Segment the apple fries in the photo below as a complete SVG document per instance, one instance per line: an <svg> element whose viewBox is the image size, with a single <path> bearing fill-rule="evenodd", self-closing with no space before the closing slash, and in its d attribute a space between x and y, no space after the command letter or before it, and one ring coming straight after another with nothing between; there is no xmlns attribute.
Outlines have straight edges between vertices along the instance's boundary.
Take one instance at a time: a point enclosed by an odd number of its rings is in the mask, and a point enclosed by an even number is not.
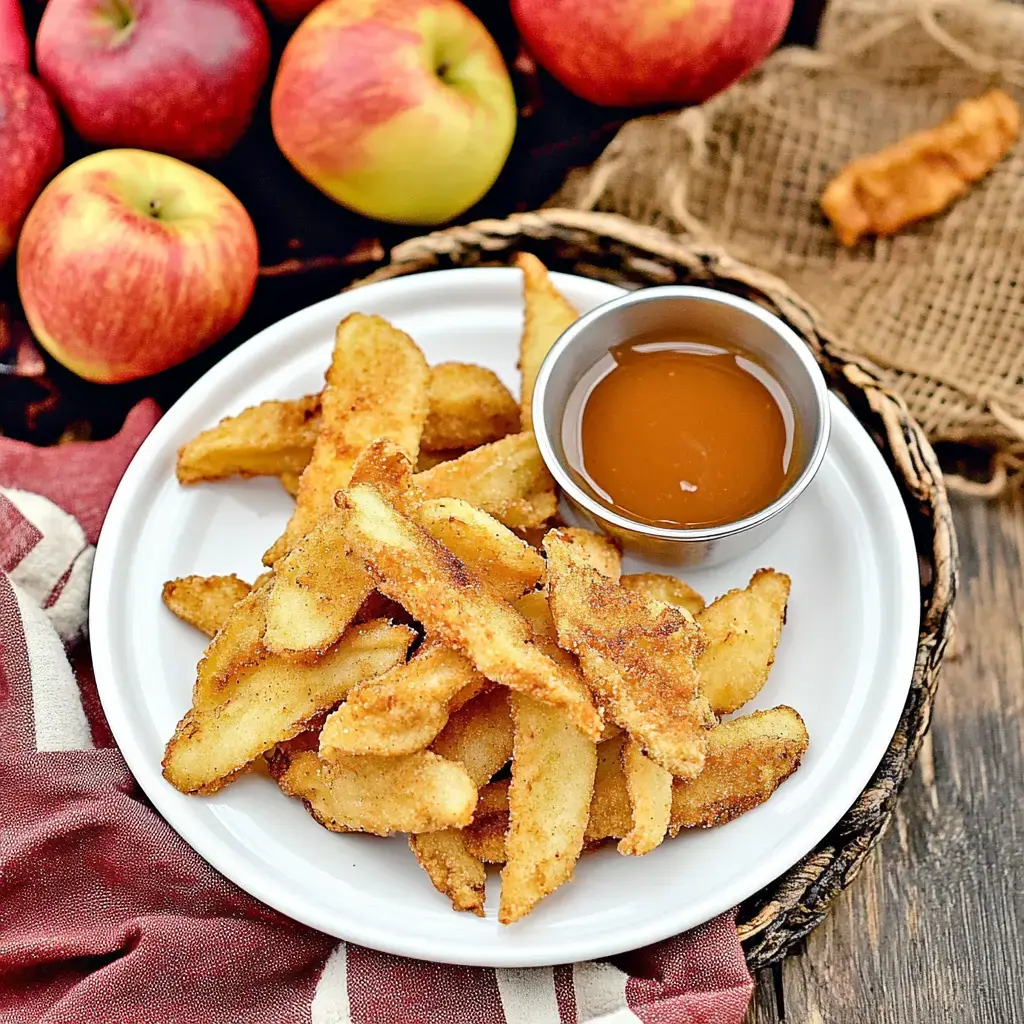
<svg viewBox="0 0 1024 1024"><path fill-rule="evenodd" d="M707 743L706 731L715 723L707 700L700 692L696 661L707 645L699 629L680 610L622 588L583 561L557 529L546 536L543 543L548 556L550 603L560 645L576 653L589 686L614 722L632 735L651 758L672 774L685 778L695 777L702 769Z"/></svg>
<svg viewBox="0 0 1024 1024"><path fill-rule="evenodd" d="M529 430L532 425L532 401L535 384L542 362L556 340L580 316L574 307L556 290L549 277L546 267L531 253L520 253L516 259L516 266L522 270L524 281L524 330L521 338L519 365L522 377L520 412L522 429Z"/></svg>
<svg viewBox="0 0 1024 1024"><path fill-rule="evenodd" d="M582 849L594 783L596 764L596 745L594 739L579 732L563 709L545 704L524 693L510 694L514 728L512 783L509 789L509 825L505 841L506 861L502 874L499 921L508 925L527 914L544 897L570 878Z"/></svg>
<svg viewBox="0 0 1024 1024"><path fill-rule="evenodd" d="M698 614L697 621L709 642L698 662L702 688L716 714L721 715L734 711L757 695L767 679L784 624L790 589L789 576L767 569L755 573L746 589L729 591Z"/></svg>
<svg viewBox="0 0 1024 1024"><path fill-rule="evenodd" d="M329 762L344 756L363 754L390 756L413 753L425 749L445 727L450 713L478 694L487 682L463 656L447 648L429 647L421 650L408 662L398 665L383 675L359 684L350 691L344 704L326 719L320 734L319 751L322 759Z"/></svg>
<svg viewBox="0 0 1024 1024"><path fill-rule="evenodd" d="M488 513L510 528L523 530L543 526L553 518L557 510L553 479L544 464L532 433L520 433L475 449L456 459L444 462L426 471L416 474L415 481L424 498L460 498Z"/></svg>
<svg viewBox="0 0 1024 1024"><path fill-rule="evenodd" d="M194 706L182 719L166 749L163 765L165 778L183 792L211 792L221 787L224 781L278 743L295 736L317 714L336 705L356 683L385 671L402 660L414 636L409 629L380 620L355 627L318 661L310 665L273 656L244 670L225 687L215 703Z"/></svg>
<svg viewBox="0 0 1024 1024"><path fill-rule="evenodd" d="M166 582L163 587L162 598L166 606L179 618L212 637L220 628L236 604L248 595L252 586L233 575L223 576L189 576Z"/></svg>
<svg viewBox="0 0 1024 1024"><path fill-rule="evenodd" d="M520 407L489 370L447 363L430 371L413 341L378 318L353 314L339 325L323 395L259 405L208 430L180 450L178 468L183 483L229 475L276 474L297 492L296 511L253 587L233 576L187 577L166 583L163 598L172 613L212 637L197 670L193 701L165 750L164 775L182 792L208 793L224 787L262 755L282 794L301 799L317 822L334 832L408 833L412 854L453 908L483 915L488 863L503 865L498 920L511 924L570 878L582 851L614 838L622 854L641 857L681 830L724 823L765 801L797 767L807 745L807 731L796 712L783 706L721 723L716 720L758 694L771 668L786 615L790 579L769 569L711 603L676 577L650 573L621 576L622 553L610 538L572 526L546 531L558 505L554 485L529 430L529 395L540 363L557 336L577 316L534 257L522 256L527 311L521 348L523 389Z"/></svg>
<svg viewBox="0 0 1024 1024"><path fill-rule="evenodd" d="M380 437L393 441L415 462L428 410L429 368L414 341L379 317L352 314L339 323L332 360L321 399L321 421L311 458L300 478L294 512L281 539L265 556L265 564L272 564L313 528L319 518L333 506L333 493L348 485L356 459L366 446Z"/></svg>
<svg viewBox="0 0 1024 1024"><path fill-rule="evenodd" d="M531 633L528 623L510 606L496 598L463 563L393 508L369 485L358 485L347 490L344 503L348 511L348 538L355 551L360 554L382 593L401 604L438 639L464 653L487 678L536 697L542 701L565 709L582 732L597 737L603 725L587 693L580 687L576 678L530 643Z"/></svg>
<svg viewBox="0 0 1024 1024"><path fill-rule="evenodd" d="M198 435L179 449L176 472L179 481L184 485L236 476L278 476L290 494L296 494L299 477L311 458L321 423L321 394L283 401L268 401L249 408ZM519 410L517 402L493 372L478 366L453 362L436 365L430 372L427 418L420 441L423 452L439 461L519 431Z"/></svg>

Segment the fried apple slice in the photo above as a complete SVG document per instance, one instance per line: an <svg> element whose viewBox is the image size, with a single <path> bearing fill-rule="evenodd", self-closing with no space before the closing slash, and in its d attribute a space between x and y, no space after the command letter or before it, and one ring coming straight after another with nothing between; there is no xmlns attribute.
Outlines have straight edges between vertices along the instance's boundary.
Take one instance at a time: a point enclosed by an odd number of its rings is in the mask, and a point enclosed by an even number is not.
<svg viewBox="0 0 1024 1024"><path fill-rule="evenodd" d="M790 577L769 569L762 569L755 573L746 589L731 591L719 598L696 617L708 640L708 645L698 662L702 690L717 715L731 713L756 696L766 681L773 662L784 622L790 589Z"/></svg>
<svg viewBox="0 0 1024 1024"><path fill-rule="evenodd" d="M627 739L622 748L623 771L631 810L631 828L618 845L619 852L625 855L637 856L646 854L662 843L668 829L672 804L673 776L646 756L639 745L631 739Z"/></svg>
<svg viewBox="0 0 1024 1024"><path fill-rule="evenodd" d="M366 446L357 458L352 471L350 484L368 483L372 485L394 506L404 512L418 504L421 499L413 481L413 464L410 458L396 443L385 438L379 438Z"/></svg>
<svg viewBox="0 0 1024 1024"><path fill-rule="evenodd" d="M322 651L337 640L353 620L361 604L374 588L360 560L351 553L345 535L346 512L333 506L308 534L275 564L275 578L267 596L264 644L270 652L292 655ZM372 483L394 503L404 502L412 490L412 467L408 458L394 442L379 438L363 449L353 465L352 480Z"/></svg>
<svg viewBox="0 0 1024 1024"><path fill-rule="evenodd" d="M697 591L675 576L656 573L639 573L622 576L619 582L626 589L669 605L683 609L693 616L698 615L705 607L705 600Z"/></svg>
<svg viewBox="0 0 1024 1024"><path fill-rule="evenodd" d="M523 430L530 429L532 421L532 400L535 383L542 362L556 340L579 316L578 312L555 288L543 263L530 253L524 252L517 255L515 265L523 271L525 312L523 333L521 337L519 364L522 376L520 415Z"/></svg>
<svg viewBox="0 0 1024 1024"><path fill-rule="evenodd" d="M321 394L289 400L267 401L226 419L192 439L179 449L176 474L183 485L233 476L278 476L289 493L295 495L300 475L310 460L321 423ZM492 372L480 366L447 362L431 369L428 399L429 412L420 446L426 451L441 453L456 448L455 454L501 438L519 430L519 407L509 392Z"/></svg>
<svg viewBox="0 0 1024 1024"><path fill-rule="evenodd" d="M547 705L526 694L515 692L510 694L515 736L509 798L509 817L498 921L508 925L529 913L540 900L572 877L575 863L581 853L593 791L596 766L596 741L578 731L564 709Z"/></svg>
<svg viewBox="0 0 1024 1024"><path fill-rule="evenodd" d="M481 788L472 823L462 831L467 850L483 863L505 863L505 842L509 821L509 805L508 796L510 780L504 779L490 783Z"/></svg>
<svg viewBox="0 0 1024 1024"><path fill-rule="evenodd" d="M320 395L312 395L292 401L268 401L247 409L236 416L226 418L214 427L202 432L179 449L176 470L178 481L185 485L237 475L246 476L300 474L310 459L319 427Z"/></svg>
<svg viewBox="0 0 1024 1024"><path fill-rule="evenodd" d="M226 621L233 607L249 593L251 585L233 575L222 576L202 576L194 575L167 581L163 586L162 599L169 610L180 619L212 637Z"/></svg>
<svg viewBox="0 0 1024 1024"><path fill-rule="evenodd" d="M498 440L519 430L519 408L508 389L492 371L481 366L447 361L434 366L431 371L429 391L429 411L421 443L425 450L469 449Z"/></svg>
<svg viewBox="0 0 1024 1024"><path fill-rule="evenodd" d="M433 744L433 751L463 766L475 786L488 790L486 784L512 757L513 731L507 691L499 686L478 695L453 714ZM410 838L411 847L436 888L451 899L455 909L469 909L482 914L483 896L483 863L470 846L467 829L433 833L430 837L414 836ZM479 802L473 822L480 814ZM504 818L507 823L507 801Z"/></svg>
<svg viewBox="0 0 1024 1024"><path fill-rule="evenodd" d="M216 705L226 685L244 669L255 664L266 656L262 638L265 625L265 607L266 589L271 577L265 573L245 597L232 607L222 625L213 636L197 667L197 677L193 692L193 707Z"/></svg>
<svg viewBox="0 0 1024 1024"><path fill-rule="evenodd" d="M442 463L415 476L415 483L424 498L460 498L488 513L511 529L526 529L543 526L555 515L557 508L553 479L544 464L532 433L519 433L470 451L459 458Z"/></svg>
<svg viewBox="0 0 1024 1024"><path fill-rule="evenodd" d="M522 616L481 584L480 579L420 527L390 506L372 486L363 484L349 488L343 499L349 511L347 536L355 551L363 558L380 591L406 608L438 641L463 653L485 677L565 710L582 733L597 738L603 725L589 695L574 676L532 644L532 630Z"/></svg>
<svg viewBox="0 0 1024 1024"><path fill-rule="evenodd" d="M408 662L398 665L382 675L357 685L348 694L345 703L327 718L320 736L319 754L328 763L340 757L358 755L399 756L421 750L430 745L446 724L455 698L464 703L480 692L487 680L460 653L438 646L426 646Z"/></svg>
<svg viewBox="0 0 1024 1024"><path fill-rule="evenodd" d="M512 602L541 582L544 576L545 564L541 555L490 515L460 499L446 498L422 502L412 511L411 517L433 537L473 571L500 599Z"/></svg>
<svg viewBox="0 0 1024 1024"><path fill-rule="evenodd" d="M275 577L266 597L266 623L263 642L268 651L284 655L292 655L325 650L340 637L374 587L360 560L351 553L345 535L346 513L334 507L275 564Z"/></svg>
<svg viewBox="0 0 1024 1024"><path fill-rule="evenodd" d="M462 827L470 822L476 802L476 789L460 766L428 751L393 758L368 756L344 758L326 765L311 750L278 754L270 758L270 768L284 794L302 799L318 822L332 831L360 831L385 836L395 832L420 833Z"/></svg>
<svg viewBox="0 0 1024 1024"><path fill-rule="evenodd" d="M548 534L543 543L548 556L548 583L551 609L560 645L576 653L588 684L613 721L631 734L649 757L676 776L691 778L700 773L707 745L707 730L715 723L709 704L700 692L695 664L704 648L703 636L690 618L677 609L621 588L582 561L556 529Z"/></svg>
<svg viewBox="0 0 1024 1024"><path fill-rule="evenodd" d="M507 691L497 686L478 695L450 716L447 723L432 744L431 749L447 759L461 763L476 786L482 787L511 760L513 747L513 729Z"/></svg>
<svg viewBox="0 0 1024 1024"><path fill-rule="evenodd" d="M594 788L585 835L585 842L590 846L608 838L624 838L632 829L632 813L622 760L622 752L627 739L624 733L597 744L597 765Z"/></svg>
<svg viewBox="0 0 1024 1024"><path fill-rule="evenodd" d="M195 706L183 717L166 749L163 764L165 778L182 792L211 792L269 748L296 735L311 718L339 702L355 684L387 670L402 660L415 634L409 629L380 620L351 628L336 646L311 665L271 656L244 670L223 689L219 703Z"/></svg>
<svg viewBox="0 0 1024 1024"><path fill-rule="evenodd" d="M348 485L357 456L369 444L380 437L392 440L415 462L428 409L429 370L421 351L409 337L379 317L352 313L338 324L334 349L321 400L321 423L311 458L300 479L296 507L283 536L264 557L265 564L273 564L313 528L318 519L332 508L334 493Z"/></svg>
<svg viewBox="0 0 1024 1024"><path fill-rule="evenodd" d="M483 861L470 850L463 831L455 828L409 836L409 843L418 863L426 872L435 888L450 899L453 909L457 911L469 911L480 917L484 917L486 870Z"/></svg>
<svg viewBox="0 0 1024 1024"><path fill-rule="evenodd" d="M796 771L808 744L807 730L801 716L787 705L760 711L721 724L711 731L704 771L695 779L687 782L676 780L673 788L670 832L674 837L681 828L710 827L725 823L766 801L785 780Z"/></svg>
<svg viewBox="0 0 1024 1024"><path fill-rule="evenodd" d="M576 527L560 527L559 532L560 538L572 547L575 556L596 570L602 575L614 580L620 580L622 556L620 546L611 537L589 530Z"/></svg>

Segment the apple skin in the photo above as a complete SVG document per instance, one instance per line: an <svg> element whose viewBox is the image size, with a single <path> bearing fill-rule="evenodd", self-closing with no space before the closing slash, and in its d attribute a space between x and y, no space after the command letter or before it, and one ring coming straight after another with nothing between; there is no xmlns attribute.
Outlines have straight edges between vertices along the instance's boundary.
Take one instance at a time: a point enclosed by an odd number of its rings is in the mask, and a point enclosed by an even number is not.
<svg viewBox="0 0 1024 1024"><path fill-rule="evenodd" d="M51 176L58 170L63 159L63 138L57 111L42 85L27 72L13 65L0 65L0 183L0 264L4 263L13 250L26 215L35 198Z"/></svg>
<svg viewBox="0 0 1024 1024"><path fill-rule="evenodd" d="M27 71L30 64L30 50L28 38L25 29L20 0L0 0L0 65L10 64Z"/></svg>
<svg viewBox="0 0 1024 1024"><path fill-rule="evenodd" d="M498 48L478 19L455 0L325 0L300 24L284 50L272 95L270 120L281 151L304 177L337 201L367 216L405 224L437 224L455 217L481 198L494 182L507 157L515 131L516 107L512 86Z"/></svg>
<svg viewBox="0 0 1024 1024"><path fill-rule="evenodd" d="M249 124L268 71L270 55L269 31L253 0L48 0L35 43L39 74L51 89L79 135L96 145L137 147L198 160L222 157L237 141Z"/></svg>
<svg viewBox="0 0 1024 1024"><path fill-rule="evenodd" d="M135 150L107 150L85 157L64 170L46 187L27 217L18 246L16 278L27 321L40 344L62 364L87 380L111 383L152 375L196 355L232 328L244 313L252 296L259 264L256 232L244 207L224 185L203 171L168 156Z"/></svg>
<svg viewBox="0 0 1024 1024"><path fill-rule="evenodd" d="M281 23L289 25L297 24L319 4L320 0L263 0L264 5L275 20Z"/></svg>
<svg viewBox="0 0 1024 1024"><path fill-rule="evenodd" d="M523 39L540 64L573 93L593 103L606 106L699 103L718 92L760 63L780 41L791 15L793 0L511 0L512 11Z"/></svg>

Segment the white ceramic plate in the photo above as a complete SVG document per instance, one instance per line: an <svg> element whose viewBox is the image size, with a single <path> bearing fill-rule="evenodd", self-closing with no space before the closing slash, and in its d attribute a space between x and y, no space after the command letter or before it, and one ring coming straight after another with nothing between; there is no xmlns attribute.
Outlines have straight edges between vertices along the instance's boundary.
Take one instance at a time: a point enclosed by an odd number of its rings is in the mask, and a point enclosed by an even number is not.
<svg viewBox="0 0 1024 1024"><path fill-rule="evenodd" d="M164 580L192 573L236 573L250 581L260 572L260 555L279 534L292 502L275 479L238 480L182 488L173 477L177 446L223 417L264 399L294 397L320 389L338 319L355 310L383 315L418 341L431 363L455 359L487 365L517 390L516 356L522 318L520 274L510 269L465 269L396 279L328 299L265 330L213 368L163 417L136 455L114 498L98 545L91 596L92 651L102 705L125 758L148 797L186 841L224 875L277 910L329 934L396 954L472 965L533 966L588 959L633 949L702 923L758 891L806 854L842 816L865 786L893 735L911 680L918 626L918 580L912 532L894 482L871 440L845 407L833 398L833 434L821 472L779 532L749 558L712 570L691 572L687 579L708 597L745 583L757 567L770 566L789 573L793 581L788 620L771 677L752 707L792 704L806 720L811 744L802 766L767 803L724 827L681 835L642 859L620 857L613 847L582 857L574 880L548 898L529 917L508 928L496 923L497 878L490 879L486 919L453 912L416 864L405 840L328 833L263 775L245 776L212 798L182 796L159 774L163 747L189 703L194 671L205 640L163 608L159 594ZM613 297L621 290L592 280L556 274L557 284L582 311Z"/></svg>

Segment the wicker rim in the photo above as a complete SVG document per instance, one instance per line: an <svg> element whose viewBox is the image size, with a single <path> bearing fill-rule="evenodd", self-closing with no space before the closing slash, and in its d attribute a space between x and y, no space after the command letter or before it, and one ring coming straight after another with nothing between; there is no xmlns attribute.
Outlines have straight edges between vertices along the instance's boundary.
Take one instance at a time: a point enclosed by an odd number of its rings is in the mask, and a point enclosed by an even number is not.
<svg viewBox="0 0 1024 1024"><path fill-rule="evenodd" d="M498 220L483 220L434 232L402 243L391 252L390 261L354 286L428 270L509 262L518 250L533 250L549 267L630 287L682 283L710 284L757 302L780 317L808 343L833 389L843 397L880 449L895 478L911 520L921 568L921 625L912 684L895 736L869 784L834 829L806 857L738 908L737 927L751 971L776 963L823 919L833 901L856 877L869 851L879 842L892 817L898 792L908 777L930 721L940 665L953 631L952 611L958 576L955 532L941 469L921 427L913 420L903 400L883 387L877 367L842 347L821 325L819 318L781 279L735 260L720 248L684 241L614 214L547 208Z"/></svg>

